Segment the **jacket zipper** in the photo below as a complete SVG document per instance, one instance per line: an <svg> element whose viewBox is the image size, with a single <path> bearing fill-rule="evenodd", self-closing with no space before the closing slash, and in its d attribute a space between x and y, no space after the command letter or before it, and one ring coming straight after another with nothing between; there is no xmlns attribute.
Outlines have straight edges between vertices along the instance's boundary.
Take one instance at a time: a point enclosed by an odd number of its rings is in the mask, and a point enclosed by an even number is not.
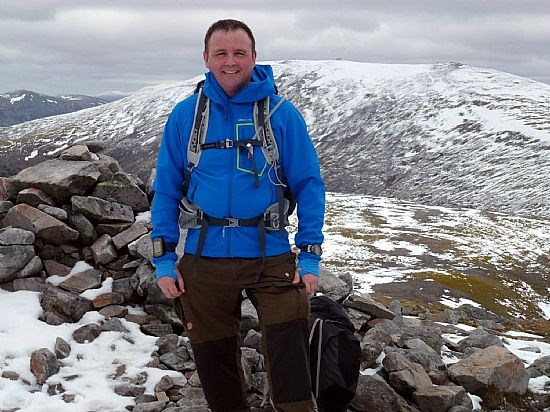
<svg viewBox="0 0 550 412"><path fill-rule="evenodd" d="M228 150L229 156L229 163L230 169L228 175L228 183L227 216L232 217L231 211L232 189L232 183L235 171L235 162L233 154L233 150ZM229 133L228 134L230 139L233 140L235 139L233 131L233 125L232 116L230 116L230 110L229 105L227 99L224 104L225 118L227 125ZM226 246L227 244L226 256L232 257L231 250L231 230L227 230L224 226L223 233L226 238Z"/></svg>

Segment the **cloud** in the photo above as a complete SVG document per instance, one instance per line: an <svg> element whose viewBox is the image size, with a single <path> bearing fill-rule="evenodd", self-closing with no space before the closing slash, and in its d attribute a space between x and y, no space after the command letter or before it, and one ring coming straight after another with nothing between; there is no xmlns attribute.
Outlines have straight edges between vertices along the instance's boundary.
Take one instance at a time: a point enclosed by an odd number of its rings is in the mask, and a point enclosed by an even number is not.
<svg viewBox="0 0 550 412"><path fill-rule="evenodd" d="M182 80L204 72L202 53L204 32L213 21L223 18L238 18L250 25L256 35L259 61L292 58L319 59L342 58L359 61L401 63L431 63L439 61L459 61L463 63L502 70L550 83L550 4L546 1L488 0L484 1L408 0L381 1L343 0L338 2L318 0L314 4L301 0L266 3L253 0L243 0L235 7L228 6L226 1L172 0L42 0L34 2L4 0L0 4L0 92L24 88L55 94L73 92L92 94L111 89L135 89L149 84Z"/></svg>

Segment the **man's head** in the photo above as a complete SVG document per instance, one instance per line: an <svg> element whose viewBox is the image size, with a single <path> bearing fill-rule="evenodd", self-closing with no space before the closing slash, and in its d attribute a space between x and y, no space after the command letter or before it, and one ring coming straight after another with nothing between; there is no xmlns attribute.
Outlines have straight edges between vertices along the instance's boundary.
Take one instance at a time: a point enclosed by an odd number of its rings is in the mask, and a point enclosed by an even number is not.
<svg viewBox="0 0 550 412"><path fill-rule="evenodd" d="M256 62L255 39L249 27L245 24L236 20L220 20L212 25L208 30L205 36L205 49L203 53L205 65L213 74L218 82L229 97L232 97L240 90L250 82L251 74Z"/></svg>

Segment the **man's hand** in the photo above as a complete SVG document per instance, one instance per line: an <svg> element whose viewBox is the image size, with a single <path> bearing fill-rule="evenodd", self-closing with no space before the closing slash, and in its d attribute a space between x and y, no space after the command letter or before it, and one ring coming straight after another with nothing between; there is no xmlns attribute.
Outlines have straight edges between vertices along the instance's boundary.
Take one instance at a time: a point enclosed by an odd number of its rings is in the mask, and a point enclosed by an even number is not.
<svg viewBox="0 0 550 412"><path fill-rule="evenodd" d="M315 293L317 289L318 277L310 273L305 274L301 280L300 275L300 269L296 268L294 277L293 282L295 284L302 282L304 285L309 297L312 297Z"/></svg>
<svg viewBox="0 0 550 412"><path fill-rule="evenodd" d="M170 299L174 299L180 296L185 292L185 288L183 279L179 271L176 268L175 272L177 276L177 283L173 278L169 276L165 276L158 279L157 283L162 292L166 297Z"/></svg>

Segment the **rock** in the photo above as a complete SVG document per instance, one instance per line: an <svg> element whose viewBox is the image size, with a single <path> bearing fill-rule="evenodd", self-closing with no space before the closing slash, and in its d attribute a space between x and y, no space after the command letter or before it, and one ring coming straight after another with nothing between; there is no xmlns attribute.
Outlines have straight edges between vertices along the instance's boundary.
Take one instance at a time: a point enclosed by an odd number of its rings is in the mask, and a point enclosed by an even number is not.
<svg viewBox="0 0 550 412"><path fill-rule="evenodd" d="M116 235L129 228L132 224L130 221L125 223L100 223L96 226L97 230L97 234L100 235L107 234L112 237Z"/></svg>
<svg viewBox="0 0 550 412"><path fill-rule="evenodd" d="M160 392L165 392L172 388L175 384L174 380L171 376L167 375L164 375L159 382L155 385L154 390L155 393Z"/></svg>
<svg viewBox="0 0 550 412"><path fill-rule="evenodd" d="M117 252L113 244L112 240L110 236L105 234L99 237L90 247L95 264L103 264L113 261L117 256Z"/></svg>
<svg viewBox="0 0 550 412"><path fill-rule="evenodd" d="M357 331L362 332L366 330L368 321L371 320L371 316L359 310L351 308L347 308L347 312L350 320L354 326Z"/></svg>
<svg viewBox="0 0 550 412"><path fill-rule="evenodd" d="M154 336L161 337L169 334L173 334L174 332L171 326L171 325L162 324L158 323L152 323L148 324L145 324L141 325L141 330L145 333Z"/></svg>
<svg viewBox="0 0 550 412"><path fill-rule="evenodd" d="M93 304L95 308L101 308L112 305L122 304L124 301L124 296L119 293L113 292L106 292L108 293L103 293L99 295L93 299Z"/></svg>
<svg viewBox="0 0 550 412"><path fill-rule="evenodd" d="M22 290L37 292L43 292L45 288L45 281L43 278L32 277L28 278L24 278L18 279L13 280L12 284L14 292Z"/></svg>
<svg viewBox="0 0 550 412"><path fill-rule="evenodd" d="M97 184L92 194L92 196L104 199L113 199L117 202L131 207L134 211L141 212L149 210L150 206L147 196L138 186L136 180L126 173L120 172L116 172L111 180L102 182Z"/></svg>
<svg viewBox="0 0 550 412"><path fill-rule="evenodd" d="M241 348L242 355L242 359L249 367L252 372L258 372L265 371L264 362L264 358L262 354L258 353L255 349L244 347Z"/></svg>
<svg viewBox="0 0 550 412"><path fill-rule="evenodd" d="M145 258L149 261L153 258L153 253L152 242L149 234L145 234L133 242L128 244L128 250L133 256Z"/></svg>
<svg viewBox="0 0 550 412"><path fill-rule="evenodd" d="M90 152L97 154L102 151L105 150L106 147L104 143L100 141L92 141L88 140L83 142L87 147ZM101 158L101 155L97 156Z"/></svg>
<svg viewBox="0 0 550 412"><path fill-rule="evenodd" d="M447 411L454 406L463 406L472 409L472 402L463 387L459 386L429 386L420 388L413 394L413 399L422 412L436 412Z"/></svg>
<svg viewBox="0 0 550 412"><path fill-rule="evenodd" d="M154 402L140 403L136 405L132 411L133 412L161 412L166 404L165 402L161 401L156 401Z"/></svg>
<svg viewBox="0 0 550 412"><path fill-rule="evenodd" d="M59 283L59 287L69 291L82 292L89 289L93 289L99 287L101 284L101 272L91 267L83 267L83 270L76 270L73 268L74 273L68 278Z"/></svg>
<svg viewBox="0 0 550 412"><path fill-rule="evenodd" d="M161 355L166 353L175 351L178 346L179 337L175 334L168 334L157 339L156 344L158 348L157 352Z"/></svg>
<svg viewBox="0 0 550 412"><path fill-rule="evenodd" d="M93 159L92 154L89 150L87 146L85 145L76 144L63 151L59 156L59 159L73 161L92 161Z"/></svg>
<svg viewBox="0 0 550 412"><path fill-rule="evenodd" d="M14 179L6 177L0 177L0 201L4 201L15 200L18 193L17 185Z"/></svg>
<svg viewBox="0 0 550 412"><path fill-rule="evenodd" d="M55 348L55 354L58 360L59 359L63 359L69 356L71 351L71 349L70 344L60 337L56 337Z"/></svg>
<svg viewBox="0 0 550 412"><path fill-rule="evenodd" d="M260 332L258 332L253 329L252 329L248 331L246 336L243 341L243 345L246 347L252 348L258 350L256 351L261 351L260 346L261 348L261 340L262 336Z"/></svg>
<svg viewBox="0 0 550 412"><path fill-rule="evenodd" d="M39 274L42 268L42 260L38 256L34 256L21 270L17 271L14 275L16 279L28 278L33 276Z"/></svg>
<svg viewBox="0 0 550 412"><path fill-rule="evenodd" d="M241 304L241 312L242 316L241 327L241 334L246 335L251 328L257 331L260 331L258 316L256 310L250 300L245 298Z"/></svg>
<svg viewBox="0 0 550 412"><path fill-rule="evenodd" d="M0 201L0 220L4 218L6 213L8 212L11 207L13 207L13 203L11 201L1 200Z"/></svg>
<svg viewBox="0 0 550 412"><path fill-rule="evenodd" d="M59 276L65 276L69 274L71 270L71 268L70 267L51 259L45 259L43 262L44 267L48 276L56 275Z"/></svg>
<svg viewBox="0 0 550 412"><path fill-rule="evenodd" d="M376 361L385 348L385 343L373 339L369 337L365 337L360 341L361 355L361 360L363 368L371 368L376 366Z"/></svg>
<svg viewBox="0 0 550 412"><path fill-rule="evenodd" d="M139 238L139 237L148 233L148 231L143 224L139 223L135 223L127 229L120 233L114 236L112 239L115 247L120 250L123 247L127 245L131 242Z"/></svg>
<svg viewBox="0 0 550 412"><path fill-rule="evenodd" d="M107 201L96 197L73 196L71 199L72 209L76 212L80 212L86 217L97 220L99 222L124 222L133 223L134 217L131 207L114 202Z"/></svg>
<svg viewBox="0 0 550 412"><path fill-rule="evenodd" d="M413 406L408 404L406 400L401 397L383 378L377 375L366 375L360 374L356 394L350 405L355 410L361 412L381 411L402 412L419 412L419 410Z"/></svg>
<svg viewBox="0 0 550 412"><path fill-rule="evenodd" d="M123 384L115 386L114 391L117 394L121 396L127 396L134 397L138 396L143 395L145 391L145 387L135 385L127 384Z"/></svg>
<svg viewBox="0 0 550 412"><path fill-rule="evenodd" d="M466 338L462 340L458 343L458 348L460 352L464 352L468 348L479 348L483 349L492 346L497 346L504 347L504 345L500 339L496 336L487 332L483 329L476 329Z"/></svg>
<svg viewBox="0 0 550 412"><path fill-rule="evenodd" d="M25 169L18 173L13 179L19 191L28 188L33 187L41 189L54 199L57 204L63 204L67 202L72 195L83 195L96 183L100 174L97 166L90 162L84 161L66 161L59 159L53 159L38 164Z"/></svg>
<svg viewBox="0 0 550 412"><path fill-rule="evenodd" d="M343 305L352 308L354 308L366 313L371 316L377 318L387 319L392 320L396 315L379 303L374 301L367 295L351 294L344 300Z"/></svg>
<svg viewBox="0 0 550 412"><path fill-rule="evenodd" d="M96 324L87 324L77 329L73 332L72 336L75 341L79 343L88 343L93 341L99 336L101 332L101 327Z"/></svg>
<svg viewBox="0 0 550 412"><path fill-rule="evenodd" d="M177 315L173 307L161 304L156 304L152 305L146 304L145 307L146 312L152 315L161 321L162 323L167 324L180 329L183 329L183 325L182 322Z"/></svg>
<svg viewBox="0 0 550 412"><path fill-rule="evenodd" d="M318 283L318 290L325 295L336 301L340 302L347 296L351 293L352 289L352 285L348 284L323 266L321 266L320 271Z"/></svg>
<svg viewBox="0 0 550 412"><path fill-rule="evenodd" d="M6 216L2 221L2 227L11 226L27 230L32 232L47 243L58 245L76 240L79 236L78 232L59 220L31 206L24 204L20 204L11 208L8 212Z"/></svg>
<svg viewBox="0 0 550 412"><path fill-rule="evenodd" d="M521 360L505 348L501 347L491 346L485 349L481 349L470 356L450 366L448 369L449 378L455 383L464 387L468 392L476 394L482 397L489 392L496 392L499 394L509 394L513 393L521 395L525 393L529 380L529 375L525 369Z"/></svg>
<svg viewBox="0 0 550 412"><path fill-rule="evenodd" d="M118 318L113 318L106 320L101 326L101 331L107 331L107 332L111 331L124 333L128 333L129 331L122 323L122 321Z"/></svg>
<svg viewBox="0 0 550 412"><path fill-rule="evenodd" d="M59 323L48 323L56 325L65 322L78 322L86 312L94 310L93 305L91 301L71 292L66 292L61 289L51 285L46 285L41 301L41 305L45 312L55 314L55 318L62 321Z"/></svg>
<svg viewBox="0 0 550 412"><path fill-rule="evenodd" d="M38 384L44 384L49 377L56 374L60 370L60 365L54 353L52 353L49 349L45 348L41 348L32 352L30 360L30 369L33 374L36 378Z"/></svg>
<svg viewBox="0 0 550 412"><path fill-rule="evenodd" d="M97 239L98 235L95 229L93 224L83 214L79 213L73 213L68 217L68 221L71 227L72 227L79 232L82 243L86 245L90 245Z"/></svg>
<svg viewBox="0 0 550 412"><path fill-rule="evenodd" d="M401 353L392 351L393 352L387 352L383 362L384 367L389 374L389 381L393 388L395 389L400 393L406 394L408 396L417 390L422 388L431 387L432 383L429 377L420 364L411 362L403 355Z"/></svg>
<svg viewBox="0 0 550 412"><path fill-rule="evenodd" d="M530 377L534 378L542 376L550 376L550 355L546 355L537 359L532 363L528 366L527 371Z"/></svg>
<svg viewBox="0 0 550 412"><path fill-rule="evenodd" d="M168 352L160 356L159 358L162 363L170 368L170 369L182 372L189 370L189 362L191 359L186 347L182 346L177 348L174 351Z"/></svg>
<svg viewBox="0 0 550 412"><path fill-rule="evenodd" d="M424 369L428 374L433 383L440 385L444 384L448 379L446 371L446 367L444 362L440 355L419 338L408 339L404 344L404 349L400 350L411 362L414 362L422 365Z"/></svg>
<svg viewBox="0 0 550 412"><path fill-rule="evenodd" d="M37 208L41 205L45 205L54 206L55 204L54 200L46 193L43 190L35 188L22 189L18 194L16 202L17 204L24 203L31 206Z"/></svg>
<svg viewBox="0 0 550 412"><path fill-rule="evenodd" d="M30 245L11 245L9 246L0 246L0 260L2 261L2 265L0 265L0 283L5 283L13 280L17 277L17 273L25 267L35 256L34 246Z"/></svg>
<svg viewBox="0 0 550 412"><path fill-rule="evenodd" d="M100 314L106 318L117 317L123 318L128 314L128 310L125 306L117 305L111 305L109 306L103 307L99 312Z"/></svg>
<svg viewBox="0 0 550 412"><path fill-rule="evenodd" d="M66 211L60 208L46 205L40 204L37 208L45 213L46 213L55 218L62 221L67 219L68 215Z"/></svg>
<svg viewBox="0 0 550 412"><path fill-rule="evenodd" d="M14 381L15 381L19 380L20 376L18 373L11 371L6 371L6 370L2 372L1 377L7 379Z"/></svg>
<svg viewBox="0 0 550 412"><path fill-rule="evenodd" d="M420 326L413 326L405 324L403 331L403 338L405 341L412 338L418 338L423 341L437 353L441 353L441 348L443 344L442 334L441 327L438 325L428 321L429 322L424 321Z"/></svg>
<svg viewBox="0 0 550 412"><path fill-rule="evenodd" d="M33 232L28 230L10 226L0 230L0 246L23 245L32 245L35 241L35 236Z"/></svg>

